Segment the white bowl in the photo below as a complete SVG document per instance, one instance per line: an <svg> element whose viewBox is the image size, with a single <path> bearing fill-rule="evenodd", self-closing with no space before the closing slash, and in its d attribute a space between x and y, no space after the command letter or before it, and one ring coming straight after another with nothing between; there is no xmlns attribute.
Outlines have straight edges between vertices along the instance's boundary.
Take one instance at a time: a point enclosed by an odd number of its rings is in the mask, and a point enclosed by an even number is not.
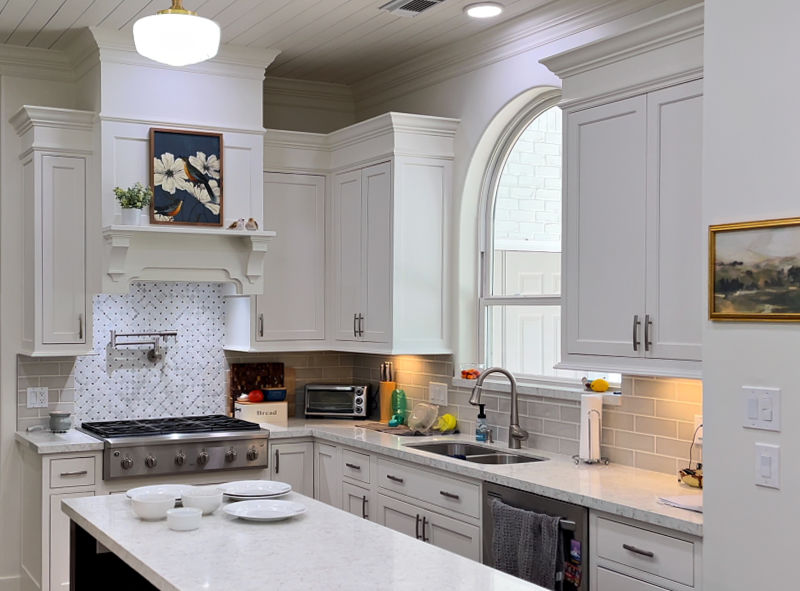
<svg viewBox="0 0 800 591"><path fill-rule="evenodd" d="M168 527L173 530L178 531L189 531L199 528L203 513L201 509L196 507L170 508L166 513Z"/></svg>
<svg viewBox="0 0 800 591"><path fill-rule="evenodd" d="M131 501L132 507L137 516L144 520L158 520L163 519L167 516L167 511L175 506L175 498L173 494L165 493L142 493L132 496Z"/></svg>
<svg viewBox="0 0 800 591"><path fill-rule="evenodd" d="M182 497L182 503L184 507L200 508L204 516L212 513L221 505L223 496L222 490L216 487L190 487L183 492Z"/></svg>

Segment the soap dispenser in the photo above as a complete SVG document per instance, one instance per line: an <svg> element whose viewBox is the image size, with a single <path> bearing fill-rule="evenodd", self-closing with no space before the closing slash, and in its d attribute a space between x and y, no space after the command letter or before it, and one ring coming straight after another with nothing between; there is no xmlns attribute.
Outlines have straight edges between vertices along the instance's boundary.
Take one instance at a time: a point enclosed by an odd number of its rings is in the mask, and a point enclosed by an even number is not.
<svg viewBox="0 0 800 591"><path fill-rule="evenodd" d="M481 442L486 442L488 438L489 429L486 416L484 410L485 404L479 404L479 412L477 417L476 428L476 441Z"/></svg>

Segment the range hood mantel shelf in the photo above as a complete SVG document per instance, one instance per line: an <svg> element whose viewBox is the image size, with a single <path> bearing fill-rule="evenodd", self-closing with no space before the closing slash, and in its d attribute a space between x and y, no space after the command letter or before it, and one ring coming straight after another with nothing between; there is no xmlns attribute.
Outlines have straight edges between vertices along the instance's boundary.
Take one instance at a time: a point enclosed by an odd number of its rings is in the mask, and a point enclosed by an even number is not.
<svg viewBox="0 0 800 591"><path fill-rule="evenodd" d="M268 249L268 242L276 236L275 231L238 231L215 228L176 227L155 225L147 226L112 225L104 228L102 232L105 246L102 293L128 293L130 281L141 280L154 280L228 282L234 283L239 294L250 295L263 293L263 261Z"/></svg>

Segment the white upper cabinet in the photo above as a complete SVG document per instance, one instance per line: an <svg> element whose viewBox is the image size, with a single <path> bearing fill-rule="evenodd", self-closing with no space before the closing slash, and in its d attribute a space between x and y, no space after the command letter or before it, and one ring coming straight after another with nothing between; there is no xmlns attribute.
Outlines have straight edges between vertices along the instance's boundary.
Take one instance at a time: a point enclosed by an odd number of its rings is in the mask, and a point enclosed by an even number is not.
<svg viewBox="0 0 800 591"><path fill-rule="evenodd" d="M451 352L447 304L448 296L449 224L452 194L452 166L457 120L405 114L389 113L326 135L269 130L265 142L264 218L277 235L265 263L265 295L257 298L233 296L226 299L226 348L233 350L332 350L398 354L433 354Z"/></svg>
<svg viewBox="0 0 800 591"><path fill-rule="evenodd" d="M40 107L23 107L11 120L21 139L21 196L23 203L21 256L23 264L22 333L22 353L35 356L50 356L86 354L92 350L91 327L91 302L87 288L86 238L87 186L92 156L93 113Z"/></svg>
<svg viewBox="0 0 800 591"><path fill-rule="evenodd" d="M544 64L564 79L563 106L565 122L564 243L563 259L565 300L562 309L562 367L650 375L701 377L701 337L704 314L703 266L705 258L701 220L702 108L702 10L695 7L620 35L544 60Z"/></svg>

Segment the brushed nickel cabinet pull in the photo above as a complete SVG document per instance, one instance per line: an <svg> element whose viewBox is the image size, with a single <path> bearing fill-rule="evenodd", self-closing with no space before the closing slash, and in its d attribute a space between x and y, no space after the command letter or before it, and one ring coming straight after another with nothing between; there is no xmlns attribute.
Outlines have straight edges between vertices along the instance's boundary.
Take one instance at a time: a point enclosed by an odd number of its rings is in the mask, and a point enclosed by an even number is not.
<svg viewBox="0 0 800 591"><path fill-rule="evenodd" d="M259 317L259 336L262 337L264 336L264 314L260 312Z"/></svg>
<svg viewBox="0 0 800 591"><path fill-rule="evenodd" d="M350 463L346 463L345 466L354 470L361 470L361 466Z"/></svg>
<svg viewBox="0 0 800 591"><path fill-rule="evenodd" d="M651 351L652 347L652 328L653 322L651 317L648 313L645 317L645 329L644 333L645 347L645 351Z"/></svg>
<svg viewBox="0 0 800 591"><path fill-rule="evenodd" d="M362 496L362 518L367 519L367 513L366 508L368 501L366 495Z"/></svg>
<svg viewBox="0 0 800 591"><path fill-rule="evenodd" d="M387 478L395 482L402 483L404 482L404 479L393 475L388 475L387 473Z"/></svg>
<svg viewBox="0 0 800 591"><path fill-rule="evenodd" d="M279 472L279 457L280 459L279 449L275 449L275 473L278 474Z"/></svg>
<svg viewBox="0 0 800 591"><path fill-rule="evenodd" d="M363 314L359 314L358 317L358 336L363 337L364 333L363 325L364 321L364 317Z"/></svg>
<svg viewBox="0 0 800 591"><path fill-rule="evenodd" d="M429 523L426 517L422 517L422 536L421 538L423 542L429 542L430 540L431 539L426 537L426 525Z"/></svg>
<svg viewBox="0 0 800 591"><path fill-rule="evenodd" d="M460 500L460 496L458 494L454 494L446 491L440 491L440 495L444 496L444 497L456 500Z"/></svg>
<svg viewBox="0 0 800 591"><path fill-rule="evenodd" d="M415 533L415 535L416 539L420 539L419 527L420 523L420 516L418 513L416 516Z"/></svg>
<svg viewBox="0 0 800 591"><path fill-rule="evenodd" d="M655 554L651 551L643 550L631 545L623 543L623 548L629 551L649 558L653 558Z"/></svg>
<svg viewBox="0 0 800 591"><path fill-rule="evenodd" d="M76 471L73 471L61 472L60 475L62 477L76 476L80 476L87 475L89 471L85 470L80 470Z"/></svg>
<svg viewBox="0 0 800 591"><path fill-rule="evenodd" d="M84 336L83 321L83 314L79 314L78 316L79 326L78 336L79 340L83 340Z"/></svg>
<svg viewBox="0 0 800 591"><path fill-rule="evenodd" d="M358 336L357 327L357 314L354 313L353 318L353 334L354 338Z"/></svg>
<svg viewBox="0 0 800 591"><path fill-rule="evenodd" d="M639 319L639 315L634 315L633 319L632 332L632 339L633 351L638 351L639 346L640 342L638 338L639 328L641 324Z"/></svg>

